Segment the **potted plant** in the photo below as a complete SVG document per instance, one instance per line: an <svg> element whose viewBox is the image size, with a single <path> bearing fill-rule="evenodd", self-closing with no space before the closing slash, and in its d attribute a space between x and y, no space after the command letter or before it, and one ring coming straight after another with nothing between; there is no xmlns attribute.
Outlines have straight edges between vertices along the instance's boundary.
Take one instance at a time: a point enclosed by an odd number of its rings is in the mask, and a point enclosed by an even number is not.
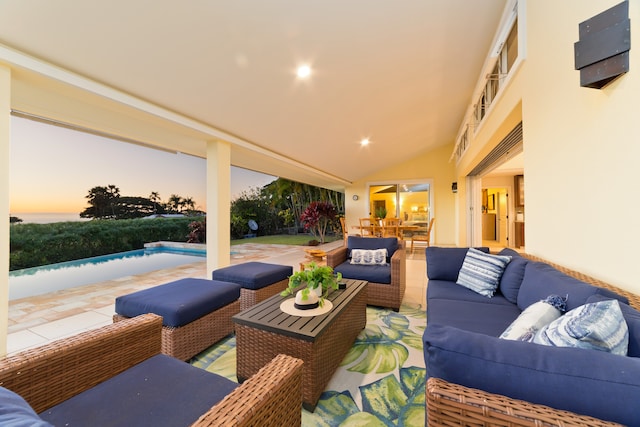
<svg viewBox="0 0 640 427"><path fill-rule="evenodd" d="M376 209L375 214L377 219L382 219L386 218L387 214L387 209L384 207L380 207Z"/></svg>
<svg viewBox="0 0 640 427"><path fill-rule="evenodd" d="M291 295L302 285L307 285L298 291L302 293L301 295L303 300L307 299L310 292L314 291L318 295L320 306L322 306L324 299L328 294L330 289L336 290L339 286L339 282L343 279L341 273L334 274L332 266L320 266L312 262L308 267L303 270L294 273L290 276L288 286L285 290L281 292L281 296L286 296Z"/></svg>

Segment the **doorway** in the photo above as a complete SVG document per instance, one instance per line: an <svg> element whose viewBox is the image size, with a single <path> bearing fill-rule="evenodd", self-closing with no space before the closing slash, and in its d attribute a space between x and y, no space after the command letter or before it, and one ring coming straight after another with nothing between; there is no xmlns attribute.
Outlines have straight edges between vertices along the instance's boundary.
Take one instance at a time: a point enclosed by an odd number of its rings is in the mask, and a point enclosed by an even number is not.
<svg viewBox="0 0 640 427"><path fill-rule="evenodd" d="M482 189L482 238L484 246L497 246L508 247L510 242L509 209L508 196L509 190L505 187L490 187Z"/></svg>

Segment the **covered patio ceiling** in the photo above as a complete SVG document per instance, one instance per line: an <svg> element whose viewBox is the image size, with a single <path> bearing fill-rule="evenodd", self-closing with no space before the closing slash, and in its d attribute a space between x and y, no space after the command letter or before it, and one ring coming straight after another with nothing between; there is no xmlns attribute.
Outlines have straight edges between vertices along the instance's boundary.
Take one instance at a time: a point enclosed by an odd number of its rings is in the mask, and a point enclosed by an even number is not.
<svg viewBox="0 0 640 427"><path fill-rule="evenodd" d="M507 0L405 0L302 1L290 0L168 1L114 0L0 1L0 62L12 67L12 109L17 112L77 126L154 147L205 157L207 140L222 139L231 143L232 164L236 166L338 190L368 175L454 141L490 48ZM309 80L299 80L294 73L300 64L309 64L312 71ZM370 146L360 147L362 138L370 138Z"/></svg>

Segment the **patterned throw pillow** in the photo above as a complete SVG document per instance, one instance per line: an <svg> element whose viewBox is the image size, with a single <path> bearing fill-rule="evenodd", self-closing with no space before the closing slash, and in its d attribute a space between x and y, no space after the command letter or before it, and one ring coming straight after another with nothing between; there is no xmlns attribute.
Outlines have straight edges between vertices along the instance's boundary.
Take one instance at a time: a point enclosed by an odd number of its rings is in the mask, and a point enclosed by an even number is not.
<svg viewBox="0 0 640 427"><path fill-rule="evenodd" d="M558 319L566 309L566 303L564 299L555 295L551 295L545 299L531 305L524 310L507 328L500 336L501 339L515 340L531 342L538 331L543 327Z"/></svg>
<svg viewBox="0 0 640 427"><path fill-rule="evenodd" d="M456 283L487 297L492 297L499 284L500 279L506 266L511 261L511 256L504 256L488 254L470 247L466 255L458 276Z"/></svg>
<svg viewBox="0 0 640 427"><path fill-rule="evenodd" d="M582 305L570 311L566 314L543 328L535 335L533 342L545 345L561 347L569 347L598 350L626 356L628 348L628 329L617 300L608 300Z"/></svg>
<svg viewBox="0 0 640 427"><path fill-rule="evenodd" d="M387 251L386 247L381 249L370 250L360 249L352 249L351 254L351 259L350 263L360 265L386 265Z"/></svg>

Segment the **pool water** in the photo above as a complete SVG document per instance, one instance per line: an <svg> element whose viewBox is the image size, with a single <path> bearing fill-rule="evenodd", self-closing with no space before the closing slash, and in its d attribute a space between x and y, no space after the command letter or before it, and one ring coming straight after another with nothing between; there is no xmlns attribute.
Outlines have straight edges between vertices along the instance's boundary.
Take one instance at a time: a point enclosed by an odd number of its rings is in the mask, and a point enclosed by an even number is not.
<svg viewBox="0 0 640 427"><path fill-rule="evenodd" d="M173 267L205 260L206 254L205 250L165 248L167 247L137 250L84 259L13 271L9 272L9 300L17 299L56 291L73 287L80 286Z"/></svg>

